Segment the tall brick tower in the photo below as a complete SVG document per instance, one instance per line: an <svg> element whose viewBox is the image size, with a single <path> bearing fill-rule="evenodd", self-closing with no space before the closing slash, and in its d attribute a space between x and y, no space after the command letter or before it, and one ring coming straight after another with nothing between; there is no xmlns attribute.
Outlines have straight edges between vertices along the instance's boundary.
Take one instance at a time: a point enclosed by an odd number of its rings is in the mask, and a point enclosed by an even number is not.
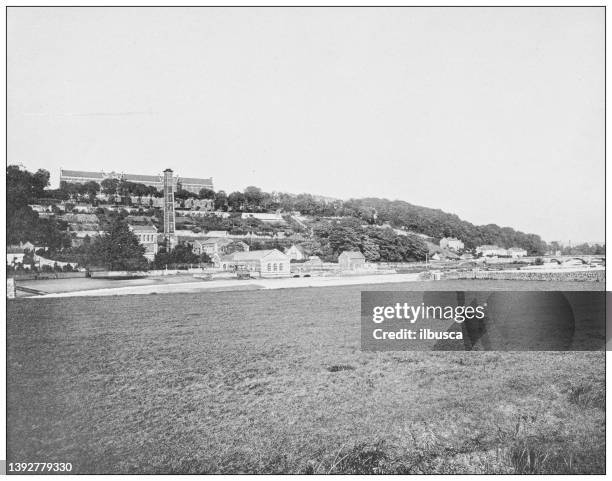
<svg viewBox="0 0 612 481"><path fill-rule="evenodd" d="M166 241L168 249L173 249L176 245L175 222L174 195L173 172L170 168L164 171L163 191L164 199L164 237Z"/></svg>

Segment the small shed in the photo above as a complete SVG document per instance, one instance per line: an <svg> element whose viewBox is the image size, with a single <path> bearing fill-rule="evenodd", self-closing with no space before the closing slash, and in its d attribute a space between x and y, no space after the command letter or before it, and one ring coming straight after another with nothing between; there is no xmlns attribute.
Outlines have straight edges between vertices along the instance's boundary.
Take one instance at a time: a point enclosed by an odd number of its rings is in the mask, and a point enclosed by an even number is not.
<svg viewBox="0 0 612 481"><path fill-rule="evenodd" d="M361 252L357 251L343 251L338 258L339 265L342 270L353 270L360 269L365 267L365 257Z"/></svg>

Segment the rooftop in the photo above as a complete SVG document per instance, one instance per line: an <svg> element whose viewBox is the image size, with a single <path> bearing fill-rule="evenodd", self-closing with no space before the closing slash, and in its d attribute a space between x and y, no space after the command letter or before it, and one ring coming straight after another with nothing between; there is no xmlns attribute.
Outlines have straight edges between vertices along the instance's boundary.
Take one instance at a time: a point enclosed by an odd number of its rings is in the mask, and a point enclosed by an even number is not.
<svg viewBox="0 0 612 481"><path fill-rule="evenodd" d="M212 178L195 178L179 177L179 181L184 184L196 184L211 185L212 187Z"/></svg>
<svg viewBox="0 0 612 481"><path fill-rule="evenodd" d="M157 228L155 226L151 225L129 225L130 229L135 232L140 232L155 233L157 232Z"/></svg>
<svg viewBox="0 0 612 481"><path fill-rule="evenodd" d="M257 260L262 259L270 255L275 254L281 257L289 259L286 255L276 249L272 249L270 250L257 250L246 252L236 252L223 257L223 260L238 261Z"/></svg>
<svg viewBox="0 0 612 481"><path fill-rule="evenodd" d="M71 177L81 177L94 178L102 180L104 178L102 172L91 172L87 171L69 170L60 169L60 177L66 176Z"/></svg>
<svg viewBox="0 0 612 481"><path fill-rule="evenodd" d="M344 251L339 255L342 256L347 256L352 259L355 258L363 259L366 257L359 251Z"/></svg>
<svg viewBox="0 0 612 481"><path fill-rule="evenodd" d="M123 178L128 181L137 183L142 182L147 182L162 183L162 178L157 175L149 175L129 174L123 174Z"/></svg>

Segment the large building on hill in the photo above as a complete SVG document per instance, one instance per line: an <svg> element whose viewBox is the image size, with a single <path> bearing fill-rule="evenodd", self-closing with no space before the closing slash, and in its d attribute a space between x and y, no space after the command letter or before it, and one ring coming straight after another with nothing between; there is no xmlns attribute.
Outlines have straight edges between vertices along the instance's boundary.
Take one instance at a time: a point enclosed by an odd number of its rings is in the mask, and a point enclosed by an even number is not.
<svg viewBox="0 0 612 481"><path fill-rule="evenodd" d="M101 171L95 172L60 169L60 182L75 183L79 183L83 184L92 181L99 183L106 179L114 179L123 180L135 183L140 183L148 186L152 186L162 192L164 182L164 178L162 174L154 175L143 175ZM213 190L213 182L212 178L197 178L173 176L173 182L175 191L179 185L184 190L198 194L202 188Z"/></svg>

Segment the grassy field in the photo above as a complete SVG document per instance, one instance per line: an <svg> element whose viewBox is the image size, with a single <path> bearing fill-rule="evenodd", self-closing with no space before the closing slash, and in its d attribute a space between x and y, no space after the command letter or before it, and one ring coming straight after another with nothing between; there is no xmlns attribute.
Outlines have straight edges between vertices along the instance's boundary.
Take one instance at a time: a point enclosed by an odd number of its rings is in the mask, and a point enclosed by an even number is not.
<svg viewBox="0 0 612 481"><path fill-rule="evenodd" d="M604 352L499 353L495 352L407 352L369 353L360 351L360 291L392 289L520 289L515 281L446 282L276 290L62 299L24 299L8 301L7 336L8 462L71 462L78 473L604 473L605 458ZM521 287L575 290L602 288L584 283L526 283Z"/></svg>

